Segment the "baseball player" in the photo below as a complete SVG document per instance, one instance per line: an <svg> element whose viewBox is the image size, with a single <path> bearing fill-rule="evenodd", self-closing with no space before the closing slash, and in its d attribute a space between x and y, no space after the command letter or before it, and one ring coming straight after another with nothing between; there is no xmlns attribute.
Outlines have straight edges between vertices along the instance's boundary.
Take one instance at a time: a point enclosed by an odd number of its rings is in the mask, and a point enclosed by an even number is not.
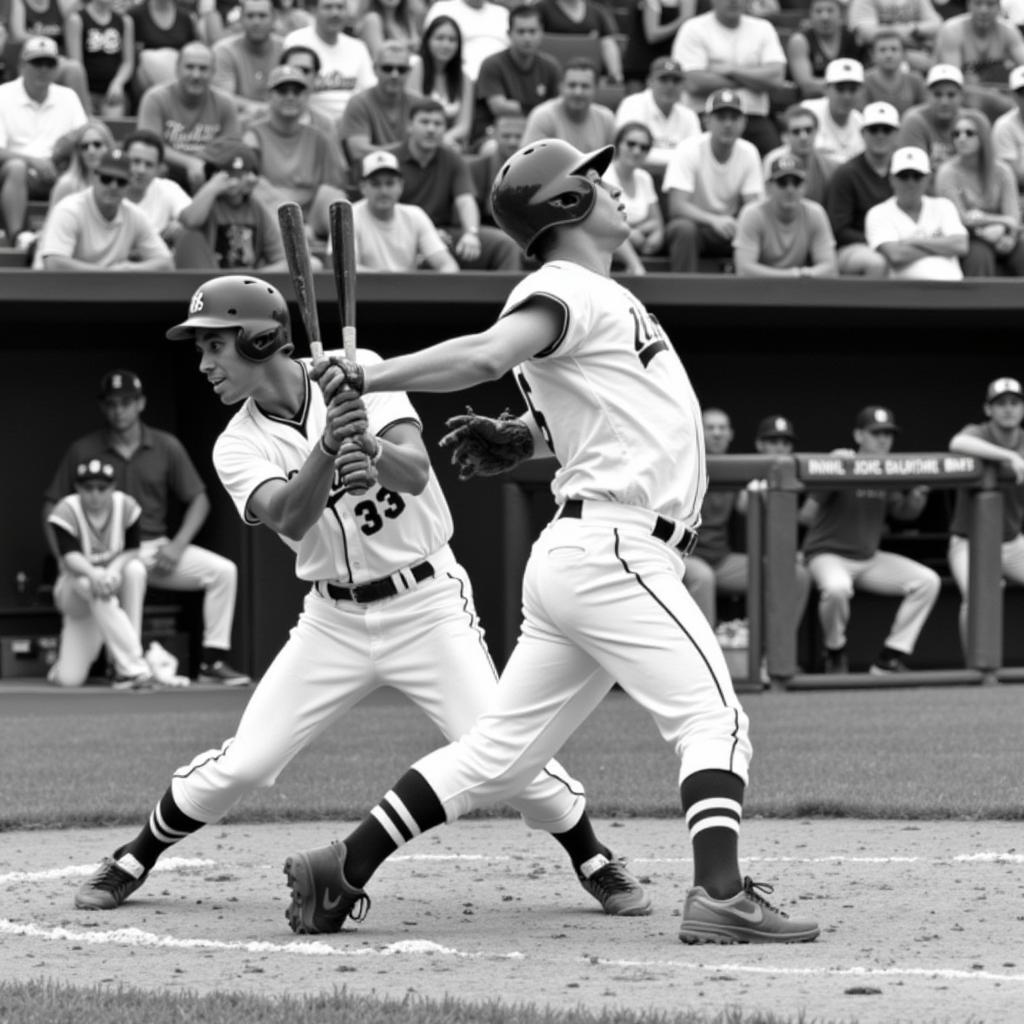
<svg viewBox="0 0 1024 1024"><path fill-rule="evenodd" d="M1015 482L1001 485L1003 500L1003 525L1001 551L1002 574L1008 579L1019 584L1024 584L1024 458L1024 388L1017 378L1001 377L991 381L986 390L983 410L987 418L985 422L967 424L951 439L949 446L951 451L1005 464L1011 471ZM966 645L966 633L969 563L970 491L958 490L950 530L948 557L951 573L961 593L960 626L962 640Z"/></svg>
<svg viewBox="0 0 1024 1024"><path fill-rule="evenodd" d="M846 648L846 629L850 615L850 602L855 589L903 598L882 649L869 670L873 675L906 672L905 660L911 653L940 592L940 578L933 570L909 558L878 548L887 518L912 521L923 512L930 488L921 484L905 492L866 487L811 493L797 515L808 528L803 544L808 570L820 592L819 613L826 650L825 673L842 674L849 671ZM839 449L836 454L883 456L890 452L898 429L892 411L882 406L867 406L857 414L853 434L858 450Z"/></svg>
<svg viewBox="0 0 1024 1024"><path fill-rule="evenodd" d="M48 516L60 558L60 571L54 587L54 603L63 615L58 657L48 674L49 680L63 686L82 686L103 644L107 646L115 673L113 688L121 689L145 688L152 684L151 671L143 655L140 636L124 607L136 601L141 604L145 594L147 573L138 557L140 506L132 496L115 489L115 467L97 458L77 464L74 471L74 492L59 500Z"/></svg>
<svg viewBox="0 0 1024 1024"><path fill-rule="evenodd" d="M449 547L453 522L421 439L419 418L407 398L398 392L360 399L349 390L338 391L328 406L319 387L343 380L339 368L292 358L287 305L279 291L255 277L225 276L205 282L194 294L187 319L167 332L170 339L193 341L199 352L199 369L224 405L242 404L214 445L213 465L245 524L270 527L296 554L296 575L311 584L298 622L252 695L233 738L180 768L139 834L105 860L74 897L77 908L101 910L116 908L143 883L156 860L170 846L221 817L254 788L270 786L293 757L363 697L389 684L417 703L447 738L459 736L473 724L497 679L474 608L470 581ZM649 914L650 902L640 885L592 832L581 785L552 759L508 795L529 826L551 831L568 853L583 886L610 915ZM374 366L380 358L366 350L359 357Z"/></svg>
<svg viewBox="0 0 1024 1024"><path fill-rule="evenodd" d="M612 253L630 233L618 190L600 180L614 154L611 146L585 155L560 139L532 143L508 159L495 179L491 202L497 222L542 267L516 285L492 327L381 363L344 365L347 384L366 396L396 390L455 391L513 370L529 409L518 420L463 417L448 442L470 473L480 451L509 445L522 453L554 453L559 464L552 486L559 512L534 545L523 580L523 629L488 708L463 738L420 759L344 841L292 855L286 860L294 923L315 921L319 930L339 930L347 917L365 914L369 899L363 887L382 861L411 837L516 791L570 736L617 682L651 713L663 737L679 756L682 806L693 847L695 877L683 910L680 937L684 942L807 941L820 933L814 921L790 918L766 902L764 887L740 875L737 847L749 758L748 723L710 626L682 585L686 553L693 547L706 480L700 408L681 362L656 319L609 275ZM327 896L338 903L331 912L321 909Z"/></svg>

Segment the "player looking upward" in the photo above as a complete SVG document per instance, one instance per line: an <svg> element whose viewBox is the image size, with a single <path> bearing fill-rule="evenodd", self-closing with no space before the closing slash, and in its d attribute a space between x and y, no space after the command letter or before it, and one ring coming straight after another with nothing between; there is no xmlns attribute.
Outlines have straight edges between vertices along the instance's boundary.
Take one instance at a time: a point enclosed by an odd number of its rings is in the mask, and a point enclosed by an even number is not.
<svg viewBox="0 0 1024 1024"><path fill-rule="evenodd" d="M612 254L630 233L618 191L600 180L614 154L611 146L585 155L561 140L546 139L521 148L499 171L491 194L495 218L509 236L544 265L515 285L498 320L487 329L377 364L344 364L346 383L371 401L380 391L454 392L514 371L528 408L519 421L464 417L449 441L468 474L488 440L514 440L526 452L554 453L559 465L551 487L560 511L533 546L523 581L523 629L488 708L463 738L418 760L344 841L290 856L285 865L292 891L292 921L317 921L318 930L338 930L352 912L365 913L368 897L362 888L386 857L417 834L516 792L596 708L616 681L650 713L679 758L681 799L694 855L694 880L683 909L680 937L685 942L786 942L814 940L820 931L814 921L790 918L764 900L766 888L741 875L738 860L740 819L751 751L746 720L712 629L682 583L707 483L700 407L684 367L658 322L631 293L609 278ZM341 899L332 914L316 913L328 892ZM324 383L329 397L341 381Z"/></svg>

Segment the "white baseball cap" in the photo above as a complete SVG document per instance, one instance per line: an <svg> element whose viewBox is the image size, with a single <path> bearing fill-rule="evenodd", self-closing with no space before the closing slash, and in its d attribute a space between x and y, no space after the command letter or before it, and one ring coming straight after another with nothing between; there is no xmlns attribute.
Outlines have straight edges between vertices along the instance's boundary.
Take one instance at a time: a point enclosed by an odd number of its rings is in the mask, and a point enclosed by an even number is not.
<svg viewBox="0 0 1024 1024"><path fill-rule="evenodd" d="M910 146L899 148L893 153L890 166L890 175L896 175L904 171L915 171L927 176L931 171L930 161L927 153L919 147Z"/></svg>
<svg viewBox="0 0 1024 1024"><path fill-rule="evenodd" d="M1024 64L1013 68L1009 73L1008 80L1009 90L1014 91L1024 89Z"/></svg>
<svg viewBox="0 0 1024 1024"><path fill-rule="evenodd" d="M376 173L383 171L388 171L401 176L401 170L397 158L394 153L384 150L378 150L370 153L363 159L361 169L363 179L367 179Z"/></svg>
<svg viewBox="0 0 1024 1024"><path fill-rule="evenodd" d="M1024 390L1019 380L1011 377L1002 377L994 380L988 385L986 392L986 402L992 402L997 398L1005 394L1013 394L1019 397L1024 397Z"/></svg>
<svg viewBox="0 0 1024 1024"><path fill-rule="evenodd" d="M948 64L936 64L929 70L926 80L926 86L930 87L936 84L946 82L950 82L958 86L962 89L964 84L964 80L962 72L958 67Z"/></svg>
<svg viewBox="0 0 1024 1024"><path fill-rule="evenodd" d="M864 80L864 69L861 62L853 59L840 58L829 62L825 70L825 84L853 83L862 84Z"/></svg>
<svg viewBox="0 0 1024 1024"><path fill-rule="evenodd" d="M868 128L877 125L883 125L898 129L900 125L900 119L898 109L888 102L878 101L866 105L862 111L863 119L863 128Z"/></svg>

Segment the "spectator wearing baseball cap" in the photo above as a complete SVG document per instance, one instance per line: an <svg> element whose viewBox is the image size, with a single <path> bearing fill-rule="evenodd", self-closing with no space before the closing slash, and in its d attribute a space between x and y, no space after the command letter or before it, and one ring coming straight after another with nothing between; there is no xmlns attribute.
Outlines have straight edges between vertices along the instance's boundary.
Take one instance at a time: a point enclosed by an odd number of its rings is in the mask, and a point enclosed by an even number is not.
<svg viewBox="0 0 1024 1024"><path fill-rule="evenodd" d="M1009 74L1008 85L1015 107L1002 115L995 121L992 131L992 137L997 159L1007 164L1013 171L1019 192L1024 193L1024 63L1012 69Z"/></svg>
<svg viewBox="0 0 1024 1024"><path fill-rule="evenodd" d="M799 91L800 98L806 100L825 96L825 70L830 59L860 59L863 49L845 23L845 4L838 0L810 0L806 21L793 31L786 44L789 72Z"/></svg>
<svg viewBox="0 0 1024 1024"><path fill-rule="evenodd" d="M847 22L861 46L869 46L881 32L897 31L905 47L905 58L910 68L923 73L928 69L932 62L932 48L935 37L942 24L942 18L930 0L907 0L895 7L887 0L850 0L847 16Z"/></svg>
<svg viewBox="0 0 1024 1024"><path fill-rule="evenodd" d="M864 73L863 65L857 60L844 58L831 61L824 70L825 96L804 101L803 106L813 111L818 120L818 129L815 139L815 148L821 153L841 164L861 153L864 147L861 131L863 122L859 108L862 104Z"/></svg>
<svg viewBox="0 0 1024 1024"><path fill-rule="evenodd" d="M764 177L768 179L770 166L778 156L786 154L796 159L805 172L804 197L824 205L827 184L838 167L840 163L815 148L815 141L818 130L818 118L814 112L801 102L789 106L779 117L782 134L782 145L769 153L763 160Z"/></svg>
<svg viewBox="0 0 1024 1024"><path fill-rule="evenodd" d="M404 184L401 165L393 151L375 150L363 157L360 170L360 190L363 197L353 205L353 217L357 268L362 271L407 273L414 272L422 266L444 273L458 273L460 268L427 213L418 206L399 202Z"/></svg>
<svg viewBox="0 0 1024 1024"><path fill-rule="evenodd" d="M903 38L898 30L886 28L876 34L870 46L869 66L865 72L864 99L866 103L884 102L893 105L901 116L907 110L926 101L927 95L923 73L910 69L905 58L905 47Z"/></svg>
<svg viewBox="0 0 1024 1024"><path fill-rule="evenodd" d="M651 63L645 89L626 96L621 100L615 112L615 121L617 130L627 123L638 122L646 125L653 138L653 145L646 157L645 167L660 179L675 147L684 140L699 135L702 130L698 116L683 100L684 73L680 64L671 57L660 56Z"/></svg>
<svg viewBox="0 0 1024 1024"><path fill-rule="evenodd" d="M935 177L935 193L953 202L969 234L969 251L961 262L966 277L1024 276L1024 245L1021 241L1021 213L1015 178L1009 166L996 160L989 122L979 110L966 109L959 113L953 128L954 157L942 164Z"/></svg>
<svg viewBox="0 0 1024 1024"><path fill-rule="evenodd" d="M863 152L837 169L830 180L824 205L838 246L837 261L839 272L843 275L879 278L888 276L889 264L883 255L867 244L865 233L865 221L868 210L890 198L893 194L889 174L890 163L900 122L899 115L895 107L885 101L866 104L862 114L863 123L861 129L865 147Z"/></svg>
<svg viewBox="0 0 1024 1024"><path fill-rule="evenodd" d="M937 64L928 73L926 80L928 95L926 102L905 112L901 119L901 127L897 139L897 147L914 146L925 151L930 157L933 171L954 154L952 135L953 126L961 110L966 108L964 102L964 81L962 72L955 65Z"/></svg>
<svg viewBox="0 0 1024 1024"><path fill-rule="evenodd" d="M959 259L968 253L968 235L955 206L948 198L924 195L930 180L931 167L928 155L918 147L901 147L893 153L890 168L890 180L894 196L868 210L865 220L865 233L868 244L887 259L890 276L907 280L961 280L963 275Z"/></svg>
<svg viewBox="0 0 1024 1024"><path fill-rule="evenodd" d="M1024 583L1024 430L1024 387L1017 377L1002 376L991 381L985 389L983 403L984 421L966 424L949 441L949 451L998 463L1009 472L1012 479L999 485L1003 501L1003 513L1000 557L1003 578L1020 585ZM961 488L957 493L951 522L948 555L950 571L961 593L960 619L961 638L966 648L966 629L968 605L969 553L969 538L971 519L971 492Z"/></svg>
<svg viewBox="0 0 1024 1024"><path fill-rule="evenodd" d="M712 0L710 11L690 17L685 21L675 37L671 55L682 67L686 76L685 88L688 104L696 111L702 110L710 94L725 89L739 92L746 117L744 138L754 143L762 157L779 144L778 132L771 115L771 87L783 85L787 58L775 28L769 20L745 13L746 5L738 0Z"/></svg>
<svg viewBox="0 0 1024 1024"><path fill-rule="evenodd" d="M927 502L929 487L919 486L907 491L845 488L811 492L798 515L808 529L802 545L808 569L820 593L818 610L825 647L825 673L843 674L850 669L845 651L851 599L856 590L902 598L880 653L870 667L870 673L885 675L903 672L940 592L940 578L934 570L906 557L878 547L888 520L911 521L920 517ZM853 433L857 451L841 453L884 458L892 449L898 428L892 410L873 404L857 412Z"/></svg>
<svg viewBox="0 0 1024 1024"><path fill-rule="evenodd" d="M747 205L740 212L734 246L734 257L737 276L769 278L837 276L835 242L827 216L821 205L804 197L805 172L800 161L790 154L782 153L773 159L768 167L767 198Z"/></svg>
<svg viewBox="0 0 1024 1024"><path fill-rule="evenodd" d="M662 189L666 195L669 218L666 231L671 269L676 272L697 272L699 259L731 260L739 213L743 206L764 197L764 185L758 149L742 136L746 122L742 97L737 90L723 89L710 94L705 103L707 131L683 141L675 150L665 171Z"/></svg>
<svg viewBox="0 0 1024 1024"><path fill-rule="evenodd" d="M755 450L761 454L790 454L794 450L797 434L792 419L779 414L774 414L764 417L758 424L755 435Z"/></svg>

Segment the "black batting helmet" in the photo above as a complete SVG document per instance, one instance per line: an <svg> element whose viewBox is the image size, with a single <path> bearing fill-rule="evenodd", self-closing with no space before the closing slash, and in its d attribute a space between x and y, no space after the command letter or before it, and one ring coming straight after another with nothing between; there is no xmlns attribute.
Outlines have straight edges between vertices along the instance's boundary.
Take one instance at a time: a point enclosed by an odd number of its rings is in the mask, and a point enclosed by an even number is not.
<svg viewBox="0 0 1024 1024"><path fill-rule="evenodd" d="M499 171L492 187L491 200L495 221L530 257L540 236L551 227L580 222L588 216L596 200L595 185L585 175L591 168L602 175L612 160L614 148L610 146L585 154L566 142L558 139L545 139L524 147L510 157Z"/></svg>
<svg viewBox="0 0 1024 1024"><path fill-rule="evenodd" d="M187 340L193 338L197 329L239 328L235 346L240 355L251 361L262 362L279 350L291 351L290 320L286 301L281 293L266 281L247 275L227 275L211 279L200 286L192 296L187 319L165 332L169 340Z"/></svg>

